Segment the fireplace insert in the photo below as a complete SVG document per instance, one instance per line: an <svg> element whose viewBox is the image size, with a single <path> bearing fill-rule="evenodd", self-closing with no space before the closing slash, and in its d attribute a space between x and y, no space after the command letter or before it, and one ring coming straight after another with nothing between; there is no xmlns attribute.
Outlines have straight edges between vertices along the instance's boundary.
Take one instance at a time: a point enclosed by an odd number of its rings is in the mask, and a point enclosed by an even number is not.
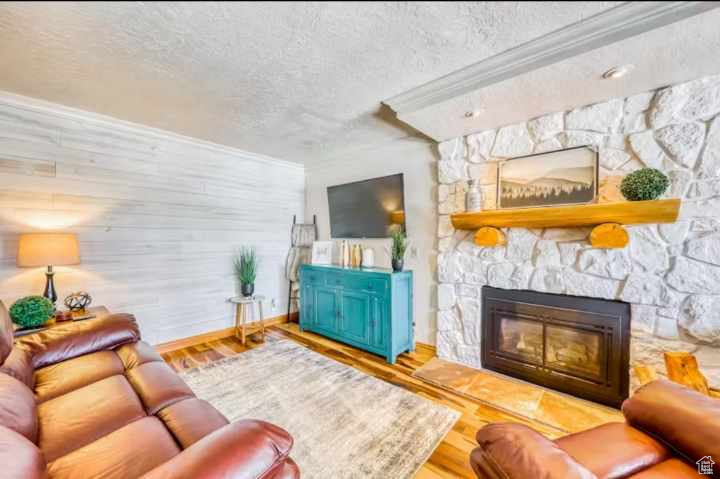
<svg viewBox="0 0 720 479"><path fill-rule="evenodd" d="M482 363L484 368L512 376L579 397L618 408L628 396L629 375L630 305L624 302L527 291L507 290L484 286L482 292L483 313L482 320Z"/></svg>

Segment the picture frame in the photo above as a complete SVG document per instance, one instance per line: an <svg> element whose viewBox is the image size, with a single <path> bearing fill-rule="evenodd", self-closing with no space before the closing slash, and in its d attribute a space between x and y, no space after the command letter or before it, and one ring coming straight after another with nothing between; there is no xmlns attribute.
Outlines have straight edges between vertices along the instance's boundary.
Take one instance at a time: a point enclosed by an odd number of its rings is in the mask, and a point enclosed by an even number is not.
<svg viewBox="0 0 720 479"><path fill-rule="evenodd" d="M334 243L331 241L314 241L312 246L311 263L315 265L332 265L333 249Z"/></svg>
<svg viewBox="0 0 720 479"><path fill-rule="evenodd" d="M562 206L595 203L598 197L599 171L599 157L597 148L590 146L580 146L571 148L529 155L506 160L499 163L497 171L496 193L496 209L506 209Z"/></svg>

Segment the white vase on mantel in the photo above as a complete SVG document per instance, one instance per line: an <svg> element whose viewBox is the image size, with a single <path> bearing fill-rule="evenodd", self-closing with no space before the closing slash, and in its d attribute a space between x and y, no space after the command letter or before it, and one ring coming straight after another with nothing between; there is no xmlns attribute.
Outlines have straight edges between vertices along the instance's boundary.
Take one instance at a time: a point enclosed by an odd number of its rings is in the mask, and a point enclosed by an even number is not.
<svg viewBox="0 0 720 479"><path fill-rule="evenodd" d="M476 212L482 210L483 203L482 194L480 189L480 185L478 180L470 180L468 183L468 189L466 193L466 212Z"/></svg>

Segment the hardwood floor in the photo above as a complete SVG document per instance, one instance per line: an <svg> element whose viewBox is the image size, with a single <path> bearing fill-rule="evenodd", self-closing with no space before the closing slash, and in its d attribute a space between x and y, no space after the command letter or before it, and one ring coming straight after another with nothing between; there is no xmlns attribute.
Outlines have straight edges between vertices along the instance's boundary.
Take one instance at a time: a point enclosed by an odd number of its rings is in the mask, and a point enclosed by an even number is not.
<svg viewBox="0 0 720 479"><path fill-rule="evenodd" d="M475 478L468 461L470 452L475 446L474 435L479 428L488 423L506 421L521 422L529 425L551 437L557 436L557 432L548 428L542 424L516 417L500 410L429 384L412 377L412 372L434 357L434 349L419 344L415 353L401 355L395 365L388 365L383 358L331 340L312 333L301 333L294 322L271 327L267 334L273 338L293 340L317 352L426 398L460 411L462 416L418 473L417 478L422 479L445 478ZM251 336L244 348L237 339L230 337L163 354L163 358L176 370L187 369L226 357L260 346Z"/></svg>

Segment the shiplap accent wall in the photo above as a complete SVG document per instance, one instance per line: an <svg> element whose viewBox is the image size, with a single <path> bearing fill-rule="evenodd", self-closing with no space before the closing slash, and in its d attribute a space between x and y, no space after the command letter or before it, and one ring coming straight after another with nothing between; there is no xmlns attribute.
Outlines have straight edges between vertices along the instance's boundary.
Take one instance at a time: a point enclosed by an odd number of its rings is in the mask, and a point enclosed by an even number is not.
<svg viewBox="0 0 720 479"><path fill-rule="evenodd" d="M138 317L145 340L158 343L232 326L232 306L224 301L238 291L232 272L232 257L240 245L256 245L261 262L256 291L268 297L264 315L273 317L285 311L287 287L284 277L284 263L289 244L290 227L294 213L301 219L304 211L304 168L300 165L227 148L114 119L0 92L0 298L7 304L22 296L43 293L44 269L17 269L15 263L18 233L43 230L77 232L80 242L82 265L57 269L56 282L60 302L72 290L88 290L96 304L109 306L110 310L132 312ZM277 308L273 311L269 300L277 299Z"/></svg>

